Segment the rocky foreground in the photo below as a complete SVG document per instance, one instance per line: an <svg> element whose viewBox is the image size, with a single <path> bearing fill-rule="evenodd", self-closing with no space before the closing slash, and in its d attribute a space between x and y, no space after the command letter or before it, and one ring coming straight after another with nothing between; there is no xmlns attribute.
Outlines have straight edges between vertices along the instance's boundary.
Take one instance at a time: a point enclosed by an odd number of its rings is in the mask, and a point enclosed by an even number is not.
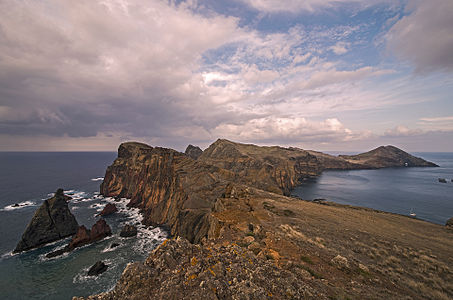
<svg viewBox="0 0 453 300"><path fill-rule="evenodd" d="M169 240L152 252L146 262L129 264L113 291L88 298L93 299L236 299L447 299L453 298L453 261L451 256L453 229L398 215L324 202L314 203L287 196L291 189L308 177L319 175L325 168L350 169L404 166L435 166L393 147L356 157L337 157L296 148L260 147L219 140L200 154L192 157L170 149L152 147L138 143L126 143L119 146L118 157L107 170L101 189L102 195L127 197L131 199L129 205L142 208L147 225L166 224L177 239Z"/></svg>

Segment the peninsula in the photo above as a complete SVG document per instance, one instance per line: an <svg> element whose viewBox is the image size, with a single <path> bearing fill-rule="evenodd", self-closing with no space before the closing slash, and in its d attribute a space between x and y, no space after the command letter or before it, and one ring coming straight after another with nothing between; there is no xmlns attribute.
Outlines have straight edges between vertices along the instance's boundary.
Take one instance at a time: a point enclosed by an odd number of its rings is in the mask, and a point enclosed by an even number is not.
<svg viewBox="0 0 453 300"><path fill-rule="evenodd" d="M436 165L411 155L393 146L380 147L364 154L338 157L297 148L265 147L236 143L222 139L215 142L205 150L195 155L191 146L190 156L174 150L130 142L119 145L117 160L107 169L100 193L106 196L130 198L128 205L142 209L146 225L168 225L174 238L166 241L151 253L147 261L128 264L114 290L87 298L92 299L202 299L393 299L447 299L453 297L453 274L451 255L453 232L450 228L395 214L325 202L315 203L291 197L289 192L307 178L318 175L325 169L350 169L396 167L432 167Z"/></svg>

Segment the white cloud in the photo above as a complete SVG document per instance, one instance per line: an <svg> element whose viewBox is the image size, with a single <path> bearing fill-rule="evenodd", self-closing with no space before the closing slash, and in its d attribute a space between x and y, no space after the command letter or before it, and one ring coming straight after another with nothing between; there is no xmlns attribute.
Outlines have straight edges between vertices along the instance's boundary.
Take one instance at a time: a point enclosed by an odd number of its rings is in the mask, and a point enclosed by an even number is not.
<svg viewBox="0 0 453 300"><path fill-rule="evenodd" d="M421 129L409 129L408 127L401 125L399 125L392 129L387 130L384 132L384 136L392 137L396 137L411 136L420 135L424 133Z"/></svg>
<svg viewBox="0 0 453 300"><path fill-rule="evenodd" d="M339 42L329 48L331 50L335 53L335 54L340 55L344 54L348 52L349 43L343 42Z"/></svg>
<svg viewBox="0 0 453 300"><path fill-rule="evenodd" d="M355 133L348 129L337 118L326 119L323 121L315 121L309 120L303 117L272 117L267 117L252 119L242 123L223 123L211 131L212 135L246 142L273 143L277 142L285 144L299 144L305 142L316 142L330 143L338 141L348 141L360 139L368 135L368 132Z"/></svg>
<svg viewBox="0 0 453 300"><path fill-rule="evenodd" d="M378 0L241 0L257 10L269 13L288 12L292 13L304 11L309 12L314 12L320 9L334 7L341 4L354 3L359 4L363 6L368 6L376 3L383 2Z"/></svg>
<svg viewBox="0 0 453 300"><path fill-rule="evenodd" d="M399 20L391 29L387 35L388 46L397 56L414 64L417 71L422 72L433 71L438 70L453 71L453 1L449 0L440 0L424 1L412 0L409 7L410 13Z"/></svg>

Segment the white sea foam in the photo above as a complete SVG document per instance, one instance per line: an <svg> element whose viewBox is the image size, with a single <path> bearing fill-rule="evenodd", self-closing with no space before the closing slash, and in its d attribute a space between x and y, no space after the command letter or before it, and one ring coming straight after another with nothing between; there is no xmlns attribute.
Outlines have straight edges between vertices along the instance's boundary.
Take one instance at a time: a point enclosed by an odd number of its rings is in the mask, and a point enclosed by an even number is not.
<svg viewBox="0 0 453 300"><path fill-rule="evenodd" d="M25 207L34 206L38 205L34 202L30 201L25 201L23 202L17 203L5 206L2 210L1 208L0 211L10 211L23 208Z"/></svg>
<svg viewBox="0 0 453 300"><path fill-rule="evenodd" d="M94 178L90 180L92 181L101 181L105 178L103 177L97 177L99 178Z"/></svg>

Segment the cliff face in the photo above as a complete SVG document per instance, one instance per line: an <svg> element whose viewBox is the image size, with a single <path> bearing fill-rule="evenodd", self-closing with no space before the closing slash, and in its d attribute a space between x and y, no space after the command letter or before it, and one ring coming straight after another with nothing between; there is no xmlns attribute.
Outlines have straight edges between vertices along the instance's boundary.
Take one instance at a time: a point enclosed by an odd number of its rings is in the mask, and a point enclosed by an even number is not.
<svg viewBox="0 0 453 300"><path fill-rule="evenodd" d="M146 224L167 224L171 229L172 234L179 234L194 242L198 242L202 237L206 236L209 229L209 214L214 205L217 198L221 196L227 183L226 179L234 177L232 173L214 166L206 165L195 161L182 153L169 149L148 146L143 144L133 143L125 143L119 146L118 157L112 165L107 169L104 180L101 186L101 193L106 196L117 196L131 198L129 205L140 208L144 212Z"/></svg>
<svg viewBox="0 0 453 300"><path fill-rule="evenodd" d="M35 248L44 244L58 240L66 237L75 234L78 228L78 224L74 216L68 208L67 200L71 198L64 195L62 189L59 189L52 198L45 200L35 213L33 217L22 236L21 240L15 248L14 252L19 252Z"/></svg>

